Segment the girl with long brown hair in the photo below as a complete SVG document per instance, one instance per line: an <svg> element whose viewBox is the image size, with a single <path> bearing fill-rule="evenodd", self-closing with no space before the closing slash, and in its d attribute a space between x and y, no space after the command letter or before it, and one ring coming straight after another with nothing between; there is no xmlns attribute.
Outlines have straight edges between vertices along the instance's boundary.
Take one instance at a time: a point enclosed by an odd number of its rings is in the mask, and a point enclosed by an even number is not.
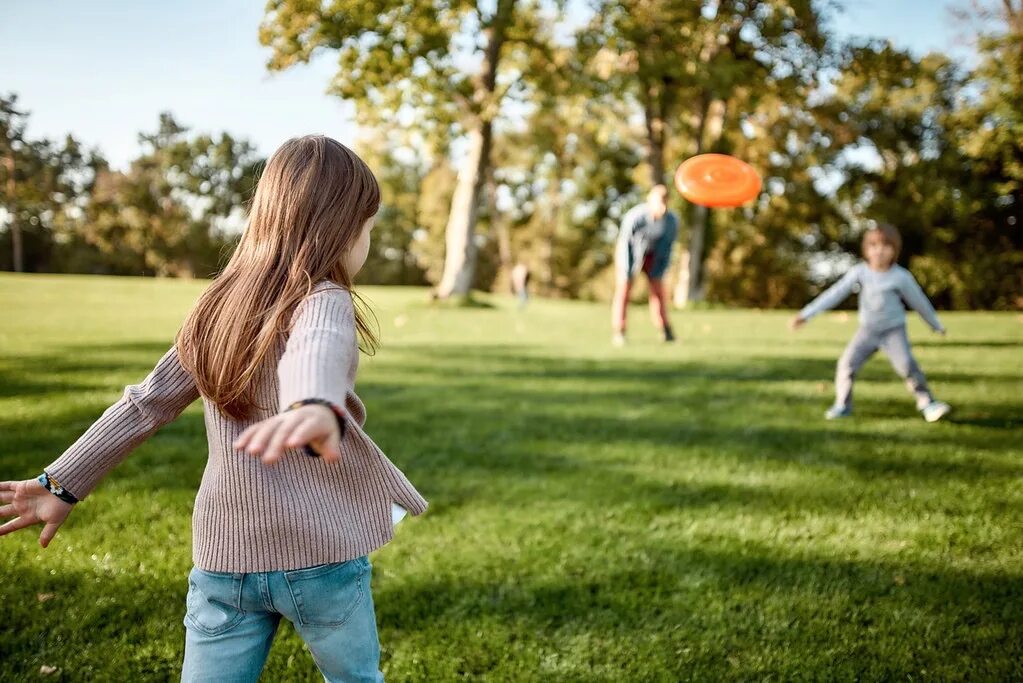
<svg viewBox="0 0 1023 683"><path fill-rule="evenodd" d="M0 483L0 515L17 517L0 527L1 535L42 522L41 544L45 549L72 509L133 449L201 396L204 406L210 455L195 502L193 517L193 569L189 576L183 680L257 681L281 618L291 620L327 681L382 680L367 554L391 540L394 520L406 512L420 514L427 502L364 432L365 408L353 389L360 345L372 349L376 341L361 306L355 305L351 283L366 259L380 198L378 185L370 169L354 152L328 137L308 136L287 141L270 159L258 183L247 226L229 264L199 299L169 350L143 382L126 388L122 397L36 479Z"/></svg>

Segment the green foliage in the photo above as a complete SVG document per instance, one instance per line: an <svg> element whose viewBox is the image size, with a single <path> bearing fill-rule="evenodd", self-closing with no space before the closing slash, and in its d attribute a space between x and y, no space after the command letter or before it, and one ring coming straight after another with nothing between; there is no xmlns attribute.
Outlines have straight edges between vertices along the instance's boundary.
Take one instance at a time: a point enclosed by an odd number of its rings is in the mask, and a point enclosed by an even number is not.
<svg viewBox="0 0 1023 683"><path fill-rule="evenodd" d="M1023 676L1023 572L1017 512L1023 504L1021 325L1014 314L945 313L948 338L930 337L918 320L910 323L916 353L938 396L955 406L950 422L926 424L883 359L872 360L857 379L857 416L840 424L823 421L835 360L856 325L837 313L791 335L783 312L689 311L674 320L682 343L665 347L636 306L629 347L611 348L605 305L536 299L522 312L511 298L478 295L492 307L438 309L424 305L422 289L368 288L382 326L383 349L361 364L358 389L368 408L368 431L431 500L426 516L401 522L393 542L371 556L385 677L393 681L1020 680ZM61 680L177 680L182 654L192 504L207 459L202 411L197 403L126 459L75 512L45 552L27 530L0 539L0 681L35 680L43 664L59 668ZM3 479L35 476L157 360L205 283L129 278L82 278L0 275L5 341L0 358L0 470ZM284 625L270 652L266 681L322 681L294 630Z"/></svg>
<svg viewBox="0 0 1023 683"><path fill-rule="evenodd" d="M840 45L828 26L837 2L803 0L599 1L573 36L562 31L565 3L533 1L411 3L272 0L259 36L270 51L269 68L286 69L326 50L340 60L331 91L355 102L366 140L360 149L378 173L385 196L365 281L398 284L438 283L444 270L450 228L476 246L476 287L504 290L512 262L529 264L534 292L559 297L605 297L614 238L621 215L642 198L652 179L666 180L677 163L692 154L711 151L735 154L759 170L765 181L761 197L748 208L704 213L678 201L684 247L702 241L706 296L714 303L757 307L794 306L825 285L839 262L858 255L861 232L874 220L894 223L906 238L902 258L939 307L1023 309L1023 9L1009 0L963 13L986 19L977 36L977 61L971 68L939 53L919 57L878 41ZM145 149L128 169L116 172L70 137L62 143L24 138L26 116L11 95L0 102L0 268L12 268L12 237L21 235L27 270L198 275L214 272L241 222L258 161L249 144L229 136L192 135L166 114L156 132L141 136ZM464 143L472 131L483 160L473 165ZM479 229L455 218L474 215L477 208Z"/></svg>
<svg viewBox="0 0 1023 683"><path fill-rule="evenodd" d="M413 250L419 225L418 206L423 177L421 160L415 158L410 160L401 158L388 140L390 131L379 131L374 135L367 135L358 145L358 153L373 169L381 188L381 204L372 234L370 253L358 279L360 283L371 284L426 285L424 270L418 264Z"/></svg>
<svg viewBox="0 0 1023 683"><path fill-rule="evenodd" d="M75 139L68 135L62 144L46 139L31 140L24 136L29 114L19 110L16 95L0 96L0 204L4 211L0 236L0 269L14 269L13 239L15 229L21 233L23 270L33 272L61 269L63 261L60 241L56 234L77 217L84 197L88 192L95 177L96 167L103 163L97 153L83 150Z"/></svg>
<svg viewBox="0 0 1023 683"><path fill-rule="evenodd" d="M902 261L919 274L922 286L938 305L958 308L1019 307L1023 276L1023 194L1013 176L1012 157L1020 155L1020 140L991 131L1003 126L1010 131L1021 124L1008 113L1010 106L998 106L991 98L1003 97L1010 103L1023 96L1019 79L1009 70L992 67L992 62L1010 58L999 53L1000 39L981 43L982 64L974 74L966 74L944 55L932 54L918 60L887 45L867 45L850 51L837 85L836 104L839 109L837 135L872 152L874 160L867 164L854 157L837 157L836 165L846 178L837 193L838 206L848 219L848 230L836 236L852 250L867 220L890 222L898 227L904 238ZM979 98L971 93L978 85L983 91Z"/></svg>

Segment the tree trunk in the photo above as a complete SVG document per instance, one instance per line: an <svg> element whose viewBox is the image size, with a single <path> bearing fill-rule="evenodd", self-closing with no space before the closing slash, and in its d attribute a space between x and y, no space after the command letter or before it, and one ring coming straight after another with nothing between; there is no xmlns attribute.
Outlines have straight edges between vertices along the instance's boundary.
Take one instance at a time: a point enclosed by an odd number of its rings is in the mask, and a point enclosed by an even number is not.
<svg viewBox="0 0 1023 683"><path fill-rule="evenodd" d="M561 218L561 170L559 153L559 164L552 172L548 182L546 202L546 228L541 248L541 256L543 267L542 278L546 295L553 296L556 290L555 273L555 255L558 226Z"/></svg>
<svg viewBox="0 0 1023 683"><path fill-rule="evenodd" d="M492 128L491 122L484 122L480 130L469 132L469 149L465 160L458 174L451 209L445 231L446 245L444 271L436 293L441 298L447 298L453 295L468 295L472 287L476 261L474 238L478 214L480 192L485 182Z"/></svg>
<svg viewBox="0 0 1023 683"><path fill-rule="evenodd" d="M511 243L510 231L506 221L500 219L498 215L497 202L497 185L492 168L487 172L486 189L486 203L493 233L496 238L498 246L499 267L498 276L495 282L497 288L503 291L510 288L512 269L514 265Z"/></svg>
<svg viewBox="0 0 1023 683"><path fill-rule="evenodd" d="M666 124L664 116L663 100L660 83L652 83L648 86L644 103L644 113L647 135L647 160L650 166L652 185L664 184L665 180L664 145L666 134Z"/></svg>
<svg viewBox="0 0 1023 683"><path fill-rule="evenodd" d="M490 163L490 152L494 119L499 108L496 87L499 57L516 0L498 0L496 11L489 25L483 32L487 39L484 55L473 99L476 110L471 117L473 124L469 132L469 150L459 171L446 230L446 249L444 270L436 293L439 298L468 295L473 285L476 261L476 252L474 240L481 191L485 183Z"/></svg>
<svg viewBox="0 0 1023 683"><path fill-rule="evenodd" d="M7 193L9 204L10 227L12 242L12 264L14 272L24 272L24 254L21 227L18 223L17 214L15 210L15 159L12 151L6 162L8 172L7 187Z"/></svg>
<svg viewBox="0 0 1023 683"><path fill-rule="evenodd" d="M688 248L682 251L677 280L673 296L673 302L676 307L682 308L694 301L702 301L704 294L704 286L702 274L702 263L709 212L707 208L693 204L691 212L690 241ZM700 113L697 128L695 153L700 154L706 149L711 149L721 137L726 109L724 100L719 99L705 101Z"/></svg>

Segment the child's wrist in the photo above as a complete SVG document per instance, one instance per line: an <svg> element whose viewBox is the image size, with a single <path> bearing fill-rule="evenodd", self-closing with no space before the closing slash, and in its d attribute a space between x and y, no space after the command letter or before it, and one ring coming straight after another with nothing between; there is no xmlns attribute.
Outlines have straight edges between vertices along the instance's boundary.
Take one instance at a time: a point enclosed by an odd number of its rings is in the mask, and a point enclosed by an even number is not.
<svg viewBox="0 0 1023 683"><path fill-rule="evenodd" d="M45 471L37 477L37 481L52 494L61 500L72 505L79 502L77 498L63 487L57 480L51 477Z"/></svg>
<svg viewBox="0 0 1023 683"><path fill-rule="evenodd" d="M296 401L288 406L287 411L295 410L306 406L315 405L323 406L332 412L337 421L340 437L342 440L346 433L345 414L343 409L331 402L324 399L312 398ZM320 457L319 453L308 444L302 448L306 456L313 457Z"/></svg>

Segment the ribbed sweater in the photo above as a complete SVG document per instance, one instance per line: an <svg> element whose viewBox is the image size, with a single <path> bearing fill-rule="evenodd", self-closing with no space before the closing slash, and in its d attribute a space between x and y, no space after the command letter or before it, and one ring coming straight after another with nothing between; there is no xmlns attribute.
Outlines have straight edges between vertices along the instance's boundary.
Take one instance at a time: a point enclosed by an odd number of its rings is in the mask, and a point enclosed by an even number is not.
<svg viewBox="0 0 1023 683"><path fill-rule="evenodd" d="M427 502L363 430L367 411L353 388L359 359L353 302L349 291L331 283L320 283L296 309L289 334L275 351L277 362L260 376L255 394L259 409L246 421L233 420L203 396L209 457L193 507L193 564L208 571L245 572L288 570L353 559L384 545L393 535L391 509L394 502L416 515L425 511ZM80 500L86 498L106 474L163 425L171 422L200 395L192 377L180 364L176 348L171 347L141 384L127 386L121 398L45 471ZM321 398L345 409L347 430L340 444L341 462L331 463L307 456L299 449L290 450L275 464L267 467L257 457L233 451L233 442L247 426L276 414L299 399Z"/></svg>

